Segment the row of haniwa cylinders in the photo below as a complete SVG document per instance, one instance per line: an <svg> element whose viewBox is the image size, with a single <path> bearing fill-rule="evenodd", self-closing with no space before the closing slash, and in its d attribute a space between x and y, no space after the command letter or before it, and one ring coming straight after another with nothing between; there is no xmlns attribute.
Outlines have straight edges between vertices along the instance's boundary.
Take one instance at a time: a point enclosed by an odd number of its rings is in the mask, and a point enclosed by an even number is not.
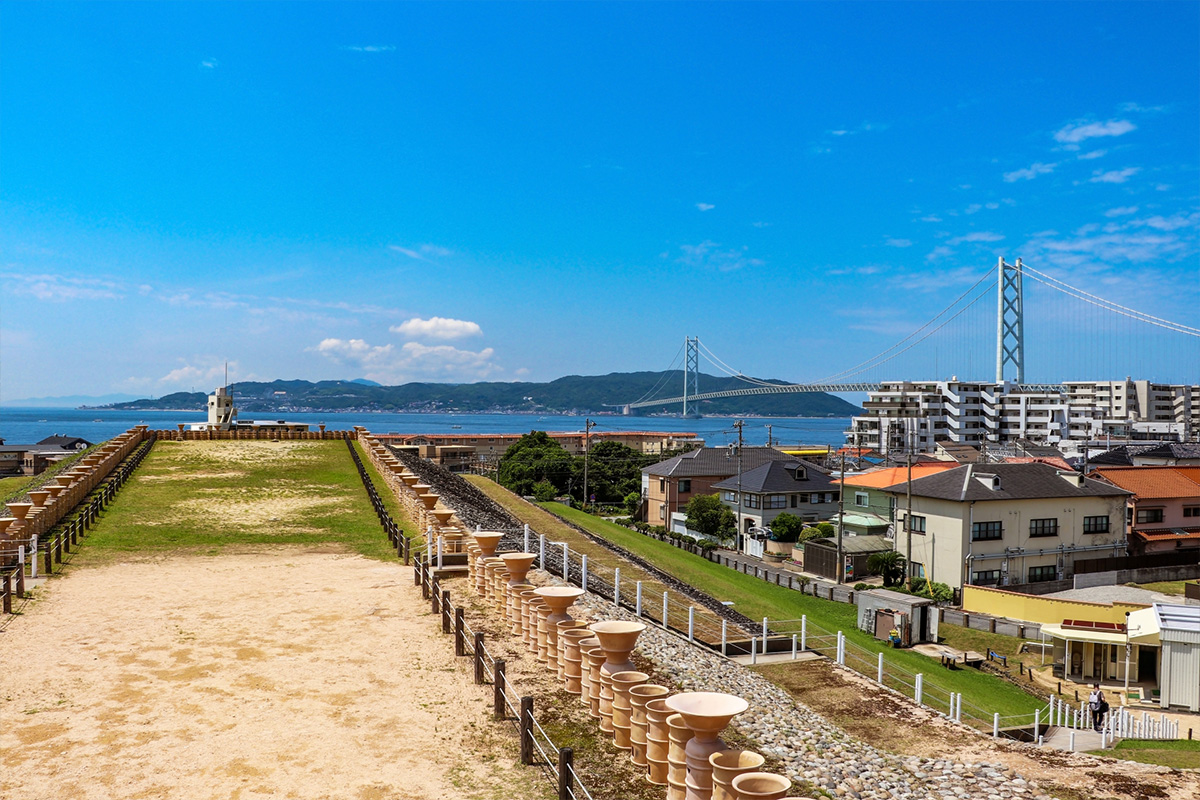
<svg viewBox="0 0 1200 800"><path fill-rule="evenodd" d="M0 517L0 539L27 539L30 535L43 533L55 524L90 493L110 471L142 441L147 426L141 425L115 438L82 458L70 469L63 472L38 489L27 492L31 502L13 502L7 504L8 515Z"/></svg>
<svg viewBox="0 0 1200 800"><path fill-rule="evenodd" d="M566 692L577 696L600 723L600 729L613 737L616 748L630 751L634 764L645 767L648 782L667 787L667 800L740 800L785 797L792 783L784 776L759 771L765 759L755 752L728 748L719 736L732 719L749 707L743 698L721 693L691 692L672 695L667 687L648 683L649 676L637 670L630 657L645 624L617 619L585 623L567 612L584 590L568 586L535 587L525 581L536 555L517 552L495 555L503 533L478 531L469 545L469 582L484 601L509 622L512 634L521 638L529 652L564 682Z"/></svg>

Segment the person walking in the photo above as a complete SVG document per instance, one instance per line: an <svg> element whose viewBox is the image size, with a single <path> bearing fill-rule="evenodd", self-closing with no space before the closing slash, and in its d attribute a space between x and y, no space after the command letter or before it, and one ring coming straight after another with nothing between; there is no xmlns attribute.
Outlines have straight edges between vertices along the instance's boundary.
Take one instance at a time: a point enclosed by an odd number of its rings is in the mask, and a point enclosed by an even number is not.
<svg viewBox="0 0 1200 800"><path fill-rule="evenodd" d="M1096 732L1100 732L1104 725L1105 718L1109 710L1109 706L1102 691L1098 682L1094 686L1089 698L1089 708L1092 715L1093 727Z"/></svg>

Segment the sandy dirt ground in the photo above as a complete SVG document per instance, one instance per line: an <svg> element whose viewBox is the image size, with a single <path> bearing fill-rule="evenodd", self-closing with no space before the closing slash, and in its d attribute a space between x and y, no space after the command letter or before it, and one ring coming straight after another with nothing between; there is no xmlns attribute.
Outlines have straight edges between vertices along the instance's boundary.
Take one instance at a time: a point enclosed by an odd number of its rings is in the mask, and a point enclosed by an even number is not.
<svg viewBox="0 0 1200 800"><path fill-rule="evenodd" d="M391 800L446 798L545 798L550 790L538 772L516 765L516 738L507 725L490 721L490 687L472 684L468 659L454 659L452 640L441 635L407 568L334 552L284 549L215 557L182 557L76 569L40 590L42 596L0 635L0 718L0 797L39 800L43 798L351 798Z"/></svg>

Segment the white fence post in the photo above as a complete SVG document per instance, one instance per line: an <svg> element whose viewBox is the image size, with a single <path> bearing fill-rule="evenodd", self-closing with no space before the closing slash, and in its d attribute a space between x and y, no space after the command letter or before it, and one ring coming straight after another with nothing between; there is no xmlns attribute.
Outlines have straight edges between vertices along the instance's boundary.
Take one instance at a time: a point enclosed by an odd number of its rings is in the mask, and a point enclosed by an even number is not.
<svg viewBox="0 0 1200 800"><path fill-rule="evenodd" d="M837 638L836 661L839 665L844 665L845 661L845 641L843 632L837 631Z"/></svg>
<svg viewBox="0 0 1200 800"><path fill-rule="evenodd" d="M32 557L31 562L31 578L38 578L38 555L39 551L38 544L38 534L31 535L31 545L30 543Z"/></svg>
<svg viewBox="0 0 1200 800"><path fill-rule="evenodd" d="M768 617L763 616L762 625L762 651L765 656L768 649Z"/></svg>
<svg viewBox="0 0 1200 800"><path fill-rule="evenodd" d="M689 606L688 621L688 638L689 642L694 642L694 624L695 606Z"/></svg>
<svg viewBox="0 0 1200 800"><path fill-rule="evenodd" d="M721 652L723 656L727 655L727 620L722 618L722 629Z"/></svg>
<svg viewBox="0 0 1200 800"><path fill-rule="evenodd" d="M792 660L796 660L798 653L798 640L796 634L792 634Z"/></svg>
<svg viewBox="0 0 1200 800"><path fill-rule="evenodd" d="M581 554L581 587L586 593L588 584L588 556L585 554Z"/></svg>
<svg viewBox="0 0 1200 800"><path fill-rule="evenodd" d="M806 615L802 615L801 622L800 647L801 650L807 650L807 620Z"/></svg>
<svg viewBox="0 0 1200 800"><path fill-rule="evenodd" d="M618 567L614 569L614 603L619 609L620 603L620 568Z"/></svg>
<svg viewBox="0 0 1200 800"><path fill-rule="evenodd" d="M994 739L999 737L999 724L1000 716L999 712L995 712L993 716L993 723L992 736Z"/></svg>
<svg viewBox="0 0 1200 800"><path fill-rule="evenodd" d="M918 705L922 705L923 685L923 674L918 673L915 678L914 700Z"/></svg>
<svg viewBox="0 0 1200 800"><path fill-rule="evenodd" d="M664 629L668 629L669 601L669 596L667 591L664 590L662 600L662 622Z"/></svg>
<svg viewBox="0 0 1200 800"><path fill-rule="evenodd" d="M636 581L636 616L641 619L642 613L642 604L643 590L642 581Z"/></svg>
<svg viewBox="0 0 1200 800"><path fill-rule="evenodd" d="M1069 747L1070 751L1075 752L1075 739L1076 735L1073 729L1069 734Z"/></svg>
<svg viewBox="0 0 1200 800"><path fill-rule="evenodd" d="M569 582L569 546L567 542L562 542L563 554L563 572L562 574L563 580Z"/></svg>
<svg viewBox="0 0 1200 800"><path fill-rule="evenodd" d="M530 552L530 543L529 545L530 530L529 525L525 524L523 527L523 552L528 553ZM477 531L481 530L481 526L476 525Z"/></svg>
<svg viewBox="0 0 1200 800"><path fill-rule="evenodd" d="M884 685L884 655L881 651L878 655L877 664L877 682Z"/></svg>
<svg viewBox="0 0 1200 800"><path fill-rule="evenodd" d="M1040 708L1035 709L1034 716L1034 737L1040 739L1039 733L1040 729Z"/></svg>
<svg viewBox="0 0 1200 800"><path fill-rule="evenodd" d="M546 538L545 534L539 534L539 560L538 564L540 569L546 570L545 554Z"/></svg>
<svg viewBox="0 0 1200 800"><path fill-rule="evenodd" d="M443 544L444 538L440 533L437 539L437 565L440 570L443 566Z"/></svg>
<svg viewBox="0 0 1200 800"><path fill-rule="evenodd" d="M751 664L753 665L757 663L757 640L755 637L751 637Z"/></svg>

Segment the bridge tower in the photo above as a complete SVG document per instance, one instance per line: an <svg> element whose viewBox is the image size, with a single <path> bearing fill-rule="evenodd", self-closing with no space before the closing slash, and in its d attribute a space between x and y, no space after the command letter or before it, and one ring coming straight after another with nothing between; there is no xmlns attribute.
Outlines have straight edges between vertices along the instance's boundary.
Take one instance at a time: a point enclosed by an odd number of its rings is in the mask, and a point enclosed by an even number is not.
<svg viewBox="0 0 1200 800"><path fill-rule="evenodd" d="M1011 364L1015 369L1015 381L1024 384L1024 341L1022 279L1022 261L1018 257L1014 265L1008 265L1002 256L998 262L997 299L997 332L996 383L1005 381L1005 366Z"/></svg>
<svg viewBox="0 0 1200 800"><path fill-rule="evenodd" d="M688 402L690 381L690 394L694 396L699 393L698 386L699 362L698 337L685 337L685 361L683 395L683 418L697 418L701 415L695 405L689 413Z"/></svg>

